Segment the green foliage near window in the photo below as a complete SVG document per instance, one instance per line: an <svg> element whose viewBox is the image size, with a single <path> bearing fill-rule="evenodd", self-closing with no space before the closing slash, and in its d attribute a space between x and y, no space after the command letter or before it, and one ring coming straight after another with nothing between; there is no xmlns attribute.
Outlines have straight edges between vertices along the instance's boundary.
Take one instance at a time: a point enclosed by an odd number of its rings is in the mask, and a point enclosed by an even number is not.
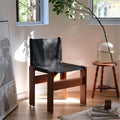
<svg viewBox="0 0 120 120"><path fill-rule="evenodd" d="M31 17L29 16L31 16L30 3L28 0L19 0L19 16L20 20L18 21L23 22L27 22L31 21Z"/></svg>

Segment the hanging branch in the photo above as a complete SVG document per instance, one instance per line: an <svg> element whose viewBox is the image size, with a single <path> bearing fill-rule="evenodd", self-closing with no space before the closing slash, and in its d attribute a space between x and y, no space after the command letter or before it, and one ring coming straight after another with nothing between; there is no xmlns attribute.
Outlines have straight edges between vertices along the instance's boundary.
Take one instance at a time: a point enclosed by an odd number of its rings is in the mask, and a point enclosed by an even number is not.
<svg viewBox="0 0 120 120"><path fill-rule="evenodd" d="M95 17L95 18L98 22L102 29L104 34L105 40L107 44L109 43L106 32L104 27L99 19L89 7L87 7L83 4L77 0L49 0L49 3L50 1L53 5L54 6L53 11L56 11L57 15L64 13L67 15L65 16L71 19L74 19L75 21L75 17L72 12L74 11L75 14L76 12L76 11L89 14ZM111 51L110 52L110 48L108 45L108 51L110 55L111 61L113 61L113 57ZM85 16L84 15L80 15L80 19L83 19ZM71 5L75 4L79 5L76 7L75 5L73 6ZM78 6L80 7L81 5L81 8L78 8ZM66 7L68 8L66 11Z"/></svg>
<svg viewBox="0 0 120 120"><path fill-rule="evenodd" d="M103 31L106 43L108 44L109 41L108 41L107 35L104 27L103 24L101 22L98 17L94 13L91 9L85 6L85 5L77 1L77 0L75 0L76 3L84 7L84 8L87 9L88 11L85 11L85 10L76 9L79 10L79 11L84 12L93 15L98 22L102 29ZM108 52L109 52L111 59L111 61L113 61L113 56L112 56L112 53L111 54L110 47L108 46ZM75 9L72 6L71 9ZM90 11L88 12L88 11Z"/></svg>

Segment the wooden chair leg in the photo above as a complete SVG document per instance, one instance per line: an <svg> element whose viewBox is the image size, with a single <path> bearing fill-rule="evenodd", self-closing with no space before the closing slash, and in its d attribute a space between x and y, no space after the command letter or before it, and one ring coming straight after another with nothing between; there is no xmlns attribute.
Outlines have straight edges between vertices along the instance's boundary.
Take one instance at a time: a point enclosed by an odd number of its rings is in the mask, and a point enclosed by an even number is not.
<svg viewBox="0 0 120 120"><path fill-rule="evenodd" d="M101 69L101 75L100 86L101 88L100 87L100 92L102 92L103 80L104 68L104 66L102 66Z"/></svg>
<svg viewBox="0 0 120 120"><path fill-rule="evenodd" d="M119 93L117 81L116 76L115 69L114 65L112 68L113 72L113 74L115 85L117 97L119 97Z"/></svg>
<svg viewBox="0 0 120 120"><path fill-rule="evenodd" d="M82 104L86 105L87 93L86 94L87 86L87 68L84 70L80 70L81 76L81 77L83 80L83 85L80 85L80 104Z"/></svg>
<svg viewBox="0 0 120 120"><path fill-rule="evenodd" d="M35 74L35 68L32 66L30 66L29 69L29 80L30 78L29 85L29 104L33 106L35 106L35 84L34 80Z"/></svg>
<svg viewBox="0 0 120 120"><path fill-rule="evenodd" d="M92 96L90 97L94 98L94 94L96 86L97 79L99 68L99 66L97 66L96 69L95 77L93 87L92 92Z"/></svg>
<svg viewBox="0 0 120 120"><path fill-rule="evenodd" d="M62 89L62 97L63 99L67 99L67 89ZM60 73L60 80L62 80L66 79L66 73Z"/></svg>
<svg viewBox="0 0 120 120"><path fill-rule="evenodd" d="M47 111L51 113L53 113L53 106L54 108L53 104L54 106L53 101L54 91L53 90L55 89L53 89L54 75L52 72L48 72L48 76L47 87Z"/></svg>

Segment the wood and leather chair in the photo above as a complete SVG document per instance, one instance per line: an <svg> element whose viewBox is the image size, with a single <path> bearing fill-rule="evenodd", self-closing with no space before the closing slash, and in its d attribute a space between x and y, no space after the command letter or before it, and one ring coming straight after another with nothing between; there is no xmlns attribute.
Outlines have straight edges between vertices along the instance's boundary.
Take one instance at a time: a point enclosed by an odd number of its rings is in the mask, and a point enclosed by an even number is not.
<svg viewBox="0 0 120 120"><path fill-rule="evenodd" d="M85 66L80 66L72 64L62 62L62 48L61 39L59 36L58 38L46 39L30 39L30 58L29 77L29 97L29 101L30 105L35 106L35 84L47 82L47 111L53 113L53 103L54 91L56 90L63 89L62 91L62 95L66 98L66 88L77 86L80 86L80 103L86 105L86 85L87 81L86 80L87 70ZM80 76L79 78L69 79L66 80L66 73L72 71L77 71L75 70L80 70ZM38 71L46 73L47 74L37 76L35 75L35 71ZM59 73L60 73L60 80L58 81L54 81L54 77Z"/></svg>

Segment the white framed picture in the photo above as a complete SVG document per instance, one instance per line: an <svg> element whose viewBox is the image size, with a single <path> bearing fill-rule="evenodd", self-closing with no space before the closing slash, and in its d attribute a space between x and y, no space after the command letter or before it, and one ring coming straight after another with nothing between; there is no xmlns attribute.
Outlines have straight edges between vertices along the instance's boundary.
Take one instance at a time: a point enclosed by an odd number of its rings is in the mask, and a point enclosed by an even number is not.
<svg viewBox="0 0 120 120"><path fill-rule="evenodd" d="M2 21L0 21L0 120L4 119L7 115L15 109L18 105L17 101L16 88L14 76L13 70L11 57L10 50L10 43L9 38L10 40L9 30L8 21L6 20Z"/></svg>

